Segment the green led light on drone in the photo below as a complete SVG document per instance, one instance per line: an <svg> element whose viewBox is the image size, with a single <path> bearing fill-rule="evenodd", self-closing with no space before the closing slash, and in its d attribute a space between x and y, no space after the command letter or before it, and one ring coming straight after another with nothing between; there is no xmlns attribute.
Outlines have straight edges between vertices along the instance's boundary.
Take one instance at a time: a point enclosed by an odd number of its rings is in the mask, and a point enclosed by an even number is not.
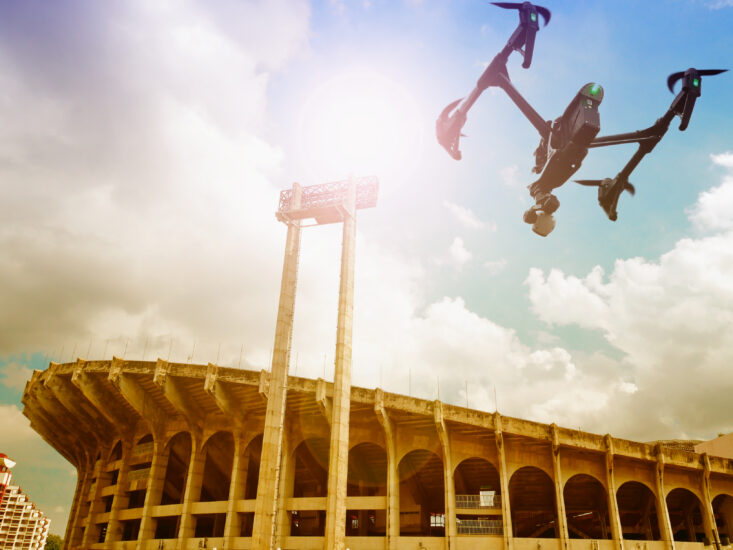
<svg viewBox="0 0 733 550"><path fill-rule="evenodd" d="M594 96L598 94L600 90L600 85L596 83L592 85L589 90L589 93Z"/></svg>
<svg viewBox="0 0 733 550"><path fill-rule="evenodd" d="M537 20L537 14L535 13L531 13L531 18L532 22L536 22Z"/></svg>
<svg viewBox="0 0 733 550"><path fill-rule="evenodd" d="M693 86L695 87L699 87L700 81L698 78L694 78L693 81Z"/></svg>

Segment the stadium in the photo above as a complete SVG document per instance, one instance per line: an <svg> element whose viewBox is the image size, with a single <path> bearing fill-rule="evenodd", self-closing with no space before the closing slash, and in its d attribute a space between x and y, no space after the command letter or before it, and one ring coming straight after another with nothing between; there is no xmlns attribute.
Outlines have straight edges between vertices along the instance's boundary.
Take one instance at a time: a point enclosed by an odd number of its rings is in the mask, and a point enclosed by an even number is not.
<svg viewBox="0 0 733 550"><path fill-rule="evenodd" d="M347 490L329 501L328 474L334 383L288 376L273 540L278 548L313 550L326 547L327 519L338 501L345 503L345 520L336 526L350 550L394 549L617 550L691 550L729 546L733 519L733 461L666 446L638 443L385 392L354 387L350 390ZM260 461L271 374L216 366L114 359L110 361L78 361L35 372L24 393L24 411L34 429L78 470L78 481L65 539L67 548L157 549L252 548L259 484L263 483Z"/></svg>

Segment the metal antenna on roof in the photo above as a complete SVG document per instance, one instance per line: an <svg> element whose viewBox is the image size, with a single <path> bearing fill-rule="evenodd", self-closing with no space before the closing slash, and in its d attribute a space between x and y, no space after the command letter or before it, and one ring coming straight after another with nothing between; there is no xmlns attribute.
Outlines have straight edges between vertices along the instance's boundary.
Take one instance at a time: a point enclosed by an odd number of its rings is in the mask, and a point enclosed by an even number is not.
<svg viewBox="0 0 733 550"><path fill-rule="evenodd" d="M172 335L171 335L169 343L169 349L168 354L167 361L170 361L170 358L172 350L173 340Z"/></svg>
<svg viewBox="0 0 733 550"><path fill-rule="evenodd" d="M148 342L148 337L146 336L143 353L142 356L142 361L145 361L145 357L147 352Z"/></svg>
<svg viewBox="0 0 733 550"><path fill-rule="evenodd" d="M241 364L243 351L243 344L242 342L240 349L240 353L238 365L238 368L241 368Z"/></svg>

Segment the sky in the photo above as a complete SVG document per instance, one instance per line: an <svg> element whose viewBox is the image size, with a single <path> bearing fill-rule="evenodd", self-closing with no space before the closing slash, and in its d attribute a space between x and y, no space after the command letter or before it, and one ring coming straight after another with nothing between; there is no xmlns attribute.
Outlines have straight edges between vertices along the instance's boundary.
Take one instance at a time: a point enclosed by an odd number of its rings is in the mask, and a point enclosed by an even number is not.
<svg viewBox="0 0 733 550"><path fill-rule="evenodd" d="M538 134L502 92L489 89L474 106L464 130L462 161L453 161L435 141L434 120L447 103L464 96L516 27L517 15L480 0L323 0L104 2L0 2L0 418L0 449L18 462L13 478L52 519L51 531L63 534L77 477L72 466L34 433L22 413L21 394L33 370L82 357L208 362L258 370L270 367L286 228L274 219L279 190L369 174L380 178L378 207L358 213L353 383L493 412L642 441L669 438L708 439L733 430L729 401L733 389L733 171L733 72L706 78L688 130L679 133L678 122L632 175L636 197L621 196L618 222L610 222L597 204L596 191L569 183L558 190L557 229L544 239L522 222ZM558 117L581 86L596 81L604 86L601 135L642 129L664 114L674 97L666 87L666 75L689 68L733 68L733 2L727 0L586 1L548 2L553 18L538 34L532 68L524 70L516 53L507 66L515 86L546 120ZM340 252L340 225L303 229L291 373L332 380ZM588 179L614 176L633 152L633 145L591 151L576 176Z"/></svg>

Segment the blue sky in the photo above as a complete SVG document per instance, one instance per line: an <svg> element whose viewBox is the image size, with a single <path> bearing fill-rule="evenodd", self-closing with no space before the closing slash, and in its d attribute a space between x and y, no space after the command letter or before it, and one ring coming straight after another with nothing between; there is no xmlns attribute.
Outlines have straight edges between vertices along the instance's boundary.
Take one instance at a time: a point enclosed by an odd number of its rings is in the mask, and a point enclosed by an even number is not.
<svg viewBox="0 0 733 550"><path fill-rule="evenodd" d="M453 161L434 141L434 120L446 104L467 94L486 65L515 29L517 15L481 1L223 1L216 3L4 3L0 9L0 217L0 412L11 420L0 426L0 449L18 461L15 478L53 520L52 531L62 533L76 480L71 466L34 434L20 413L22 390L33 369L80 356L213 361L242 366L258 369L269 366L285 231L273 218L278 192L296 181L306 185L375 173L381 184L378 208L359 213L353 383L403 393L436 397L486 410L498 408L506 414L642 440L670 437L708 438L733 429L729 416L733 281L733 73L705 79L689 129L680 133L674 121L666 137L633 174L637 197L622 196L617 223L608 221L596 202L596 191L569 184L558 190L557 230L543 240L520 220L526 207L537 133L502 93L488 90L470 112L461 162ZM666 75L688 68L733 68L733 6L728 0L643 2L552 2L552 21L538 33L532 68L524 70L516 53L507 65L514 84L546 119L556 118L582 85L591 80L603 84L602 135L650 126L671 104ZM294 344L299 375L332 377L340 228L330 226L304 231ZM630 146L591 151L577 177L613 177L635 150Z"/></svg>

